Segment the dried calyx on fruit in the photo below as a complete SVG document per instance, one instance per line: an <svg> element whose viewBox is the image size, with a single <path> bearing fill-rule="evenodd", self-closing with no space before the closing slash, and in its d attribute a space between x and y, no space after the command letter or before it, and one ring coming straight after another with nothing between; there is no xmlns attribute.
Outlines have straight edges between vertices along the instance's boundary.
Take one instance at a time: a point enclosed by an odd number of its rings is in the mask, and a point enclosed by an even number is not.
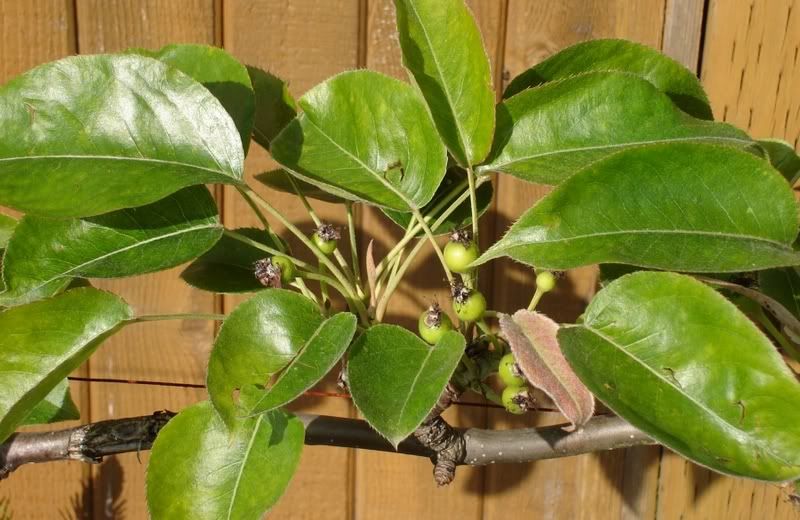
<svg viewBox="0 0 800 520"><path fill-rule="evenodd" d="M254 267L254 275L263 286L270 288L281 288L282 285L291 283L295 277L295 266L289 258L281 256L275 256L273 257L261 259L255 262Z"/></svg>
<svg viewBox="0 0 800 520"><path fill-rule="evenodd" d="M522 414L528 411L535 409L535 401L527 386L507 386L502 393L502 402L507 411L514 414Z"/></svg>
<svg viewBox="0 0 800 520"><path fill-rule="evenodd" d="M315 231L312 236L312 239L315 245L326 255L331 254L336 249L338 240L342 237L340 233L333 225L326 223L322 223Z"/></svg>
<svg viewBox="0 0 800 520"><path fill-rule="evenodd" d="M434 303L419 317L418 327L421 338L430 344L436 344L444 334L453 328L452 323L448 315L444 313L438 303Z"/></svg>
<svg viewBox="0 0 800 520"><path fill-rule="evenodd" d="M454 281L451 285L451 294L453 301L453 307L456 314L461 321L476 321L482 318L486 309L486 301L484 296L478 291L468 288L462 282Z"/></svg>

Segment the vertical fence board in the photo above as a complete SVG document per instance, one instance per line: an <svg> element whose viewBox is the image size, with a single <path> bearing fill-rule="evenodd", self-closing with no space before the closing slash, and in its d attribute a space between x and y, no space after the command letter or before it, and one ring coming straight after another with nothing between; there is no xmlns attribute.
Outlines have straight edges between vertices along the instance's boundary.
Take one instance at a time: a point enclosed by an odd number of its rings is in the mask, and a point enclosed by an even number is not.
<svg viewBox="0 0 800 520"><path fill-rule="evenodd" d="M0 0L0 84L39 64L73 54L76 49L74 15L74 8L71 0L38 0L26 2L11 0ZM0 511L5 500L14 518L55 518L62 514L79 517L92 509L84 506L91 480L90 468L80 463L69 464L28 466L18 471L7 480L0 483ZM71 383L72 396L81 413L83 422L89 422L89 385L84 383ZM52 426L25 428L26 431L49 430ZM0 207L0 212L18 216L17 212ZM86 375L86 367L76 370L76 375ZM63 423L68 427L77 423Z"/></svg>
<svg viewBox="0 0 800 520"><path fill-rule="evenodd" d="M290 91L296 98L329 76L358 66L360 34L360 0L339 0L324 2L309 0L271 0L267 1L233 0L224 3L223 21L223 40L225 48L243 62L270 71L288 81ZM353 450L322 447L306 447L298 470L287 492L269 518L316 519L350 518L352 509L353 467ZM259 187L256 181L253 186L303 231L311 233L315 226L296 197ZM224 199L224 222L230 228L259 225L250 209L233 189L226 188ZM341 416L353 415L349 400L333 398L303 398L291 407L307 412ZM246 163L248 180L252 175L277 167L266 152L254 143ZM343 206L310 201L321 218L343 228L346 222ZM275 230L290 242L294 254L306 260L316 262L307 250L270 217ZM225 312L229 312L242 298L226 297L224 301ZM320 385L321 389L336 390L334 375ZM342 239L344 257L351 256Z"/></svg>
<svg viewBox="0 0 800 520"><path fill-rule="evenodd" d="M600 514L605 518L636 517L646 513L654 499L654 494L647 491L654 488L657 460L646 452L631 452L629 457L638 456L639 464L626 463L626 452L612 452L517 466L493 466L488 469L484 503L484 519L505 518L510 513L525 516L535 515L545 518L593 518ZM561 2L510 0L505 48L505 78L511 78L567 45L591 38L606 37L628 38L656 47L660 47L665 0L631 1L598 1L574 0ZM573 271L559 282L557 290L543 298L540 309L558 321L568 322L575 319L594 292L596 273L592 267ZM533 292L533 276L530 270L508 261L495 262L493 302L498 310L509 312L526 306ZM511 223L549 190L545 187L523 182L508 176L500 176L497 193L496 236L500 236ZM490 411L490 426L497 428L536 426L564 422L559 414L537 413L521 418L511 418L503 411Z"/></svg>
<svg viewBox="0 0 800 520"><path fill-rule="evenodd" d="M481 469L459 468L455 482L444 488L436 488L432 475L432 465L428 460L360 450L356 457L356 517L366 519L377 518L481 518L481 509L483 473ZM437 300L449 311L449 296L446 281L438 260L431 248L426 248L415 261L393 299L386 317L387 322L397 323L415 330L417 317L432 301ZM396 29L394 5L390 0L370 0L368 4L366 67L408 81L407 74L401 63L401 54ZM497 69L504 18L504 2L493 0L474 0L468 2L480 27L493 69ZM377 209L369 208L364 211L363 234L366 240L375 239L375 257L378 262L402 235L402 230L387 220ZM484 410L453 407L444 415L454 424L461 425L484 426L486 414Z"/></svg>
<svg viewBox="0 0 800 520"><path fill-rule="evenodd" d="M708 93L716 117L748 130L755 138L772 136L786 139L797 148L800 135L800 100L797 95L800 76L798 53L800 46L800 2L789 0L761 0L736 2L710 0L701 77ZM659 482L658 518L678 518L796 518L799 512L788 502L788 491L775 485L720 476L686 461L664 449Z"/></svg>
<svg viewBox="0 0 800 520"><path fill-rule="evenodd" d="M173 42L214 43L216 21L213 0L138 1L77 0L78 44L81 53L115 52L134 46L154 48ZM215 324L204 321L170 321L129 326L105 344L89 362L90 376L195 383L203 381L207 356ZM129 279L98 282L98 286L121 294L140 314L179 312L214 312L215 306L214 295L192 290L178 278L180 267L165 272ZM147 456L143 454L139 461L135 453L108 460L94 470L94 518L147 518L144 481ZM150 413L164 408L178 410L206 397L201 390L152 388L120 384L92 383L92 421Z"/></svg>
<svg viewBox="0 0 800 520"><path fill-rule="evenodd" d="M669 56L678 61L691 70L696 71L698 66L702 32L703 15L705 4L705 0L667 0L661 50Z"/></svg>

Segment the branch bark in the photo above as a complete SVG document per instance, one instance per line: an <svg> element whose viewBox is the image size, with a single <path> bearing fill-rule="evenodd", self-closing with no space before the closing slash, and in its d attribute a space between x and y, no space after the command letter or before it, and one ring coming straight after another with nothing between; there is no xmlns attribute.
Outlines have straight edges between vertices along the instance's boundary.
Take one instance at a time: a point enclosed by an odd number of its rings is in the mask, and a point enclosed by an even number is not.
<svg viewBox="0 0 800 520"><path fill-rule="evenodd" d="M466 429L453 428L440 418L435 422L447 430L448 440L440 449L448 449L447 458L454 465L470 465L477 466L498 463L520 463L655 443L650 438L620 418L611 416L598 416L587 423L580 431L568 432L560 426L533 429L520 429L501 431L472 428ZM16 433L0 445L0 479L4 478L23 464L64 460L77 460L94 463L101 462L104 456L150 449L159 431L175 414L164 410L148 416L104 421L52 432ZM306 444L395 452L394 448L362 420L304 414L297 414L306 426ZM435 442L424 444L413 435L399 445L397 453L427 457L436 461L442 453L427 446L441 446Z"/></svg>

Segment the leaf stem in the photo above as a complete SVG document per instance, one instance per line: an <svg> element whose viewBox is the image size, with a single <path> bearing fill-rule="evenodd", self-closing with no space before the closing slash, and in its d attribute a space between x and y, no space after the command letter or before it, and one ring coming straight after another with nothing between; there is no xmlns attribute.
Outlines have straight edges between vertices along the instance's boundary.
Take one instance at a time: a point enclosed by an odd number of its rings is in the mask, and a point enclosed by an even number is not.
<svg viewBox="0 0 800 520"><path fill-rule="evenodd" d="M764 312L762 308L758 306L758 312L756 315L757 320L778 343L787 354L796 361L800 362L800 351L776 328L769 318Z"/></svg>
<svg viewBox="0 0 800 520"><path fill-rule="evenodd" d="M290 286L297 288L301 293L316 304L322 310L320 304L315 295L307 286L304 282L302 278L297 278L295 282L290 283Z"/></svg>
<svg viewBox="0 0 800 520"><path fill-rule="evenodd" d="M334 288L340 293L347 303L351 311L361 316L357 303L361 301L350 297L345 287L333 278L325 274L318 272L307 272L301 271L298 275L306 279L313 280ZM368 319L363 323L368 324Z"/></svg>
<svg viewBox="0 0 800 520"><path fill-rule="evenodd" d="M305 195L303 194L292 175L286 174L293 189L305 208L307 212L317 228L319 228L323 223L313 208ZM346 262L338 247L333 252L335 258L343 270L348 279L356 283L356 287L360 289L359 282L357 282ZM360 290L357 293L361 294Z"/></svg>
<svg viewBox="0 0 800 520"><path fill-rule="evenodd" d="M454 279L452 274L445 260L443 252L441 248L437 242L433 232L418 209L414 209L413 213L415 217L422 226L428 239L439 259L445 273L448 282L452 283Z"/></svg>
<svg viewBox="0 0 800 520"><path fill-rule="evenodd" d="M469 188L472 231L472 238L475 244L479 247L479 231L478 218L477 199L475 173L470 165L467 169L467 176ZM467 284L468 287L477 287L479 272L479 268L476 268L473 275Z"/></svg>
<svg viewBox="0 0 800 520"><path fill-rule="evenodd" d="M422 226L419 223L412 220L407 228L405 235L376 267L376 276L380 276L388 266L387 264L415 237L418 232L422 230ZM446 207L454 198L463 193L464 188L467 187L467 181L462 181L431 209L424 220L432 220L437 213Z"/></svg>
<svg viewBox="0 0 800 520"><path fill-rule="evenodd" d="M531 300L527 308L528 311L532 311L536 308L542 297L546 292L541 290L537 287Z"/></svg>
<svg viewBox="0 0 800 520"><path fill-rule="evenodd" d="M311 240L288 219L267 201L253 192L251 188L246 187L247 192L254 196L255 202L261 206L277 219L306 246L333 275L339 282L343 290L342 294L351 300L360 318L364 324L369 324L369 319L366 309L362 301L358 299L352 285L348 279L329 258L316 247Z"/></svg>
<svg viewBox="0 0 800 520"><path fill-rule="evenodd" d="M313 269L312 265L299 259L289 255L284 252L277 250L239 233L225 228L224 234L234 239L261 250L272 255L278 255L287 257L297 266L304 269Z"/></svg>
<svg viewBox="0 0 800 520"><path fill-rule="evenodd" d="M362 284L361 270L360 266L357 243L355 220L352 201L345 201L346 210L348 231L351 253L351 260L353 271L355 278L356 287L361 294Z"/></svg>
<svg viewBox="0 0 800 520"><path fill-rule="evenodd" d="M263 213L254 202L248 193L247 193L239 186L235 187L239 193L253 211L261 223L265 230L270 236L275 244L277 244L280 251L284 253L286 252L286 248L283 242L271 228L268 221Z"/></svg>
<svg viewBox="0 0 800 520"><path fill-rule="evenodd" d="M199 313L179 313L175 314L162 314L144 315L136 317L130 320L131 323L147 322L154 321L181 320L202 320L223 321L227 316L223 314Z"/></svg>
<svg viewBox="0 0 800 520"><path fill-rule="evenodd" d="M406 271L416 256L425 244L425 240L419 240L406 258L397 270L397 272L392 274L387 282L386 288L381 296L376 308L376 318L379 322L385 313L389 301L393 293L402 279ZM441 214L433 224L431 229L436 230L466 199L470 195L465 191Z"/></svg>
<svg viewBox="0 0 800 520"><path fill-rule="evenodd" d="M320 280L319 279L321 298L323 308L327 311L331 307L331 302L326 281ZM321 276L326 276L325 269L324 265L320 264L317 270ZM327 312L323 313L327 316Z"/></svg>

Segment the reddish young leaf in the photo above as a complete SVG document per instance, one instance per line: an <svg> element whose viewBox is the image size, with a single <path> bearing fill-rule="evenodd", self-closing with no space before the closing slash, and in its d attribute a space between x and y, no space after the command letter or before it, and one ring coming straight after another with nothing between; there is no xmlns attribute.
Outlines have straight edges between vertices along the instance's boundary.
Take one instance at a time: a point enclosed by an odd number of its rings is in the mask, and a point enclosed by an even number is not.
<svg viewBox="0 0 800 520"><path fill-rule="evenodd" d="M518 365L531 384L545 392L554 402L563 415L578 429L591 418L594 411L594 397L578 378L569 365L562 353L557 340L558 325L545 315L525 310L519 310L513 316L502 314L499 321L501 329L510 346Z"/></svg>

